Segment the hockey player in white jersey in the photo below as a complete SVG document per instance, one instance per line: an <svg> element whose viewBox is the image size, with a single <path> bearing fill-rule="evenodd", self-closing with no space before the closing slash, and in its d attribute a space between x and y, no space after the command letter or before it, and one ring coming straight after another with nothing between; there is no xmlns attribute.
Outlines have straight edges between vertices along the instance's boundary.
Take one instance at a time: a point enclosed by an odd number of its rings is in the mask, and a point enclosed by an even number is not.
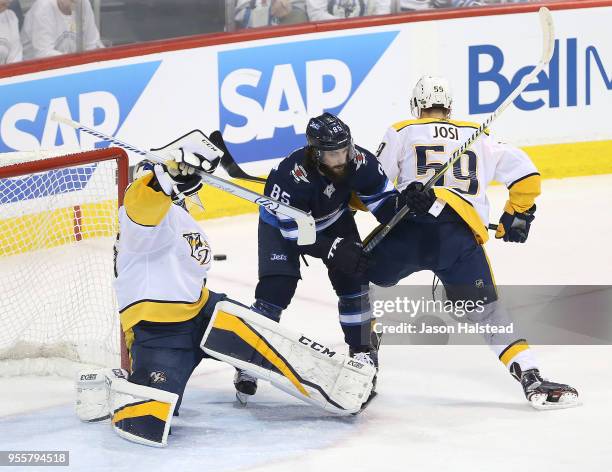
<svg viewBox="0 0 612 472"><path fill-rule="evenodd" d="M495 237L504 241L525 243L536 212L535 198L540 194L540 175L528 156L520 149L494 141L486 131L437 182L431 190L424 191L424 185L450 158L454 150L467 140L479 126L478 124L450 119L452 100L449 84L444 78L426 76L417 81L411 101L412 113L418 119L399 122L389 128L378 150L378 158L386 174L397 186L411 211L372 251L372 265L368 274L371 282L383 286L391 286L412 273L422 270L432 270L444 284L448 300L486 303L481 314L477 310L467 315L469 321L500 326L510 325L509 315L499 301L492 272L483 247L488 238L489 204L486 194L487 187L494 180L503 183L510 192ZM575 389L567 385L550 382L541 377L536 360L527 342L513 334L486 334L486 341L509 371L521 384L527 399L535 408L559 408L577 405L578 395Z"/></svg>
<svg viewBox="0 0 612 472"><path fill-rule="evenodd" d="M311 338L288 330L221 294L210 291L206 286L212 255L211 245L200 225L190 214L185 203L186 197L196 198L202 182L198 172L214 173L222 154L201 132L193 132L154 152L165 160L166 165L143 161L136 168L136 179L127 189L119 215L119 232L115 253L115 286L121 323L130 357L130 374L120 368L81 372L77 380L77 414L82 420L90 422L110 418L114 431L128 440L152 446L166 446L172 416L178 413L186 383L194 370L203 358L210 356L240 368L311 404L340 415L357 413L370 394L375 370L315 342Z"/></svg>

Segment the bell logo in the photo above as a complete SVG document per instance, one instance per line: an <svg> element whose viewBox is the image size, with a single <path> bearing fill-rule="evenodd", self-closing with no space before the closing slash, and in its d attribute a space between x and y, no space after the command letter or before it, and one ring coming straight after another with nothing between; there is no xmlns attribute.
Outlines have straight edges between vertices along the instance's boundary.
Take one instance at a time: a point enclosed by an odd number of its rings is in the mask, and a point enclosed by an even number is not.
<svg viewBox="0 0 612 472"><path fill-rule="evenodd" d="M610 55L604 54L603 48L579 43L578 38L568 38L564 40L556 40L554 54L546 70L539 73L536 81L527 86L525 91L512 102L519 110L532 111L546 107L551 108L585 106L591 105L593 95L602 100L606 93L612 90L612 77L609 78L611 64L609 60ZM492 44L469 46L469 114L492 113L511 93L519 84L522 79L533 70L534 66L526 65L513 73L504 67L505 58L503 50Z"/></svg>

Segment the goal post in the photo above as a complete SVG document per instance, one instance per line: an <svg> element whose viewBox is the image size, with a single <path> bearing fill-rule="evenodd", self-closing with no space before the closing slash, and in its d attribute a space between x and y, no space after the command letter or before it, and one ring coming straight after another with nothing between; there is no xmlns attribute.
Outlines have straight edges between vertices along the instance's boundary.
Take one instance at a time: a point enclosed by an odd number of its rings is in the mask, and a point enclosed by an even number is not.
<svg viewBox="0 0 612 472"><path fill-rule="evenodd" d="M118 230L118 213L128 182L128 157L123 149L107 148L68 154L62 150L7 153L0 154L0 376L31 374L50 374L69 375L86 365L127 367L128 361L120 327L116 301L112 284L114 275L114 244Z"/></svg>

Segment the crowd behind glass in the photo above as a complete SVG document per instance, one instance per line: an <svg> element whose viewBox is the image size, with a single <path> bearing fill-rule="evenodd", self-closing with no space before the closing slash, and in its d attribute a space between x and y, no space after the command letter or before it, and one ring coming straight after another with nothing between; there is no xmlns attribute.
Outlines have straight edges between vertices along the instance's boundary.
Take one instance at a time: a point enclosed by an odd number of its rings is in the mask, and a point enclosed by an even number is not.
<svg viewBox="0 0 612 472"><path fill-rule="evenodd" d="M524 3L536 0L0 0L0 64L4 64L106 47L213 32L234 31L239 29L337 19L444 8L462 8L507 3Z"/></svg>

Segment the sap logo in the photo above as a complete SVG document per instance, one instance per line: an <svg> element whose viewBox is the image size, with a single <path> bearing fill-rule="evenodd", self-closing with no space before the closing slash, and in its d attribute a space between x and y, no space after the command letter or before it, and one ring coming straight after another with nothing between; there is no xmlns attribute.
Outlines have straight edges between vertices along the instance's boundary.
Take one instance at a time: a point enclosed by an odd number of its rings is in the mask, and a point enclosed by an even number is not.
<svg viewBox="0 0 612 472"><path fill-rule="evenodd" d="M612 90L612 77L608 78L608 74L602 58L610 58L609 54L600 53L596 47L591 45L580 48L576 38L568 38L564 42L556 39L554 54L548 66L548 72L543 71L538 74L537 81L529 85L522 94L514 100L514 105L521 110L530 111L544 107L557 108L562 105L570 107L579 105L578 95L584 92L584 105L591 105L592 89L603 90L602 84L607 91ZM495 45L478 45L469 47L469 114L492 113L519 84L522 78L533 70L534 66L522 67L511 76L502 72L504 61L504 52ZM485 87L489 92L495 88L495 98L491 100L491 93L486 93L487 97L482 97ZM532 92L542 92L535 98ZM565 56L563 61L559 61L562 54ZM530 99L524 95L534 97Z"/></svg>
<svg viewBox="0 0 612 472"><path fill-rule="evenodd" d="M299 342L304 345L309 347L314 350L320 353L329 357L333 357L337 352L331 350L325 346L304 336L299 337Z"/></svg>
<svg viewBox="0 0 612 472"><path fill-rule="evenodd" d="M80 137L74 129L51 120L52 112L76 120L109 135L115 134L133 108L159 66L161 61L102 69L16 83L0 85L0 152L65 146L76 147L92 147L98 143L97 147L102 147L100 138L82 133Z"/></svg>
<svg viewBox="0 0 612 472"><path fill-rule="evenodd" d="M327 111L339 114L396 36L397 32L378 33L295 42L220 52L218 57L220 93L220 125L225 139L229 144L230 150L243 157L241 161L283 156L304 143L303 135L309 118Z"/></svg>

